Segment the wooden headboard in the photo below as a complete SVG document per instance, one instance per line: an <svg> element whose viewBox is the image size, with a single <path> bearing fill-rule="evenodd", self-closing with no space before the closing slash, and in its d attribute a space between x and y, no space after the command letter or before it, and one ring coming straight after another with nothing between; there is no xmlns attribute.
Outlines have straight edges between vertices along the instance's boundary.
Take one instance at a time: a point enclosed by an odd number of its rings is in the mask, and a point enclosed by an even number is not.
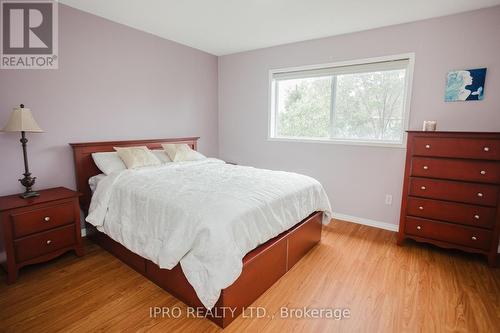
<svg viewBox="0 0 500 333"><path fill-rule="evenodd" d="M192 149L196 150L198 137L189 137L187 138L172 138L162 139L140 140L116 141L99 142L79 143L70 143L73 150L77 190L82 194L80 197L80 205L86 215L87 214L91 198L91 190L88 184L88 179L91 177L101 173L93 161L91 154L95 152L110 152L114 151L113 147L142 146L146 146L150 149L161 149L161 143L184 143L190 145Z"/></svg>

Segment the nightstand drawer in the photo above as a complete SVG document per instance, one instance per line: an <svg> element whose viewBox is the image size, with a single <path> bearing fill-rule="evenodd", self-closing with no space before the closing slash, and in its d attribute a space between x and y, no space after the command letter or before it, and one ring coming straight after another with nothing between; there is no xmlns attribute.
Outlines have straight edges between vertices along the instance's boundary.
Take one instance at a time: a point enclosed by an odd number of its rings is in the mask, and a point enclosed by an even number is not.
<svg viewBox="0 0 500 333"><path fill-rule="evenodd" d="M73 202L65 202L67 203L62 203L52 206L16 214L11 215L13 225L14 237L17 238L42 231L48 230L57 227L75 222L75 214Z"/></svg>
<svg viewBox="0 0 500 333"><path fill-rule="evenodd" d="M19 262L25 261L67 247L74 245L76 243L75 236L75 224L66 226L30 236L17 240L14 243L16 258Z"/></svg>

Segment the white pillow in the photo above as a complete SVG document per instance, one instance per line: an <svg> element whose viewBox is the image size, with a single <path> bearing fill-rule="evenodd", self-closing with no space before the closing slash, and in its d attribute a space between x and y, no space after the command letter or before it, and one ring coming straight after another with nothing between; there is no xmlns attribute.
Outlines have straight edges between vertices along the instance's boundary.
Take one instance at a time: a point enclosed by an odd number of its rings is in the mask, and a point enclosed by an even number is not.
<svg viewBox="0 0 500 333"><path fill-rule="evenodd" d="M92 193L92 195L95 191L99 182L106 177L106 175L101 173L102 174L99 174L89 178L88 182Z"/></svg>
<svg viewBox="0 0 500 333"><path fill-rule="evenodd" d="M152 150L152 153L163 163L168 163L173 161L169 158L169 157L165 151L166 150Z"/></svg>
<svg viewBox="0 0 500 333"><path fill-rule="evenodd" d="M106 175L112 174L112 172L125 170L126 166L116 152L97 152L91 154L94 161L97 167Z"/></svg>
<svg viewBox="0 0 500 333"><path fill-rule="evenodd" d="M137 146L135 147L114 147L118 154L128 169L138 168L142 167L151 166L156 166L161 164L160 160L145 146Z"/></svg>

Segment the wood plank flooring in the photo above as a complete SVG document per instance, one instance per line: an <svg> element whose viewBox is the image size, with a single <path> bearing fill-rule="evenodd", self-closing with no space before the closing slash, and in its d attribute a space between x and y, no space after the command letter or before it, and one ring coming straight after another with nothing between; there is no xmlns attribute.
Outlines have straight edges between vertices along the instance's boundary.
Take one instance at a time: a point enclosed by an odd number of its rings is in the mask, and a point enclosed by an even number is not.
<svg viewBox="0 0 500 333"><path fill-rule="evenodd" d="M223 332L500 332L500 269L489 269L483 257L454 251L447 251L407 240L404 247L396 246L396 233L340 221L335 221L323 229L323 241L252 305L267 310L264 318L238 318ZM0 332L93 332L97 331L116 332L218 332L223 331L207 319L191 318L150 318L150 307L178 308L186 314L186 306L94 244L86 241L86 255L81 259L70 253L50 262L22 269L17 283L9 286L5 284L5 274L0 274ZM349 308L350 319L284 319L279 316L281 307L296 308Z"/></svg>

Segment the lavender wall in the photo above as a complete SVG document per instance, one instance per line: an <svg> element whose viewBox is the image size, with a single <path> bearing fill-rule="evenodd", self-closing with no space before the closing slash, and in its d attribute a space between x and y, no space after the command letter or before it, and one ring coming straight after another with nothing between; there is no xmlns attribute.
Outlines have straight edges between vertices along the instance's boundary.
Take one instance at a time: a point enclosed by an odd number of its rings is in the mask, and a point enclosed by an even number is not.
<svg viewBox="0 0 500 333"><path fill-rule="evenodd" d="M40 134L28 134L29 141L28 145L31 171L37 178L37 188L62 185L75 188L72 154L68 142L74 142L168 137L201 136L199 150L206 155L217 155L217 57L65 6L59 5L59 37L60 61L58 70L0 70L0 127L5 124L13 107L21 103L31 108L38 123L47 132ZM18 133L0 133L0 195L19 192L23 189L17 180L24 170Z"/></svg>
<svg viewBox="0 0 500 333"><path fill-rule="evenodd" d="M60 65L58 70L0 70L0 125L5 124L13 106L23 103L32 108L34 115L46 133L29 135L29 151L31 170L38 177L37 188L60 185L74 188L73 160L68 142L131 139L201 135L200 149L203 153L238 162L261 167L294 171L310 175L321 181L328 191L335 212L395 224L398 220L405 150L401 149L327 144L267 142L268 92L268 69L348 60L411 52L416 54L410 124L410 129L419 129L424 119L437 120L439 128L445 130L500 131L500 60L500 6L453 16L225 56L218 58L194 49L147 34L65 6L60 4ZM488 67L484 102L443 103L445 75L449 69ZM17 180L21 175L23 166L18 134L0 133L0 195L23 191ZM385 193L395 197L392 205L384 205Z"/></svg>
<svg viewBox="0 0 500 333"><path fill-rule="evenodd" d="M328 38L292 44L219 57L219 151L221 158L260 167L295 171L310 175L321 181L327 190L335 212L394 225L398 223L401 197L405 149L327 144L271 142L267 141L268 115L268 73L269 69L366 58L411 52L415 52L416 58L411 106L410 129L420 129L423 120L437 120L440 130L489 131L500 131L500 6L463 14ZM485 97L484 101L447 103L443 102L445 77L450 69L488 67L488 72L485 87ZM392 194L394 198L392 205L384 205L385 194Z"/></svg>

